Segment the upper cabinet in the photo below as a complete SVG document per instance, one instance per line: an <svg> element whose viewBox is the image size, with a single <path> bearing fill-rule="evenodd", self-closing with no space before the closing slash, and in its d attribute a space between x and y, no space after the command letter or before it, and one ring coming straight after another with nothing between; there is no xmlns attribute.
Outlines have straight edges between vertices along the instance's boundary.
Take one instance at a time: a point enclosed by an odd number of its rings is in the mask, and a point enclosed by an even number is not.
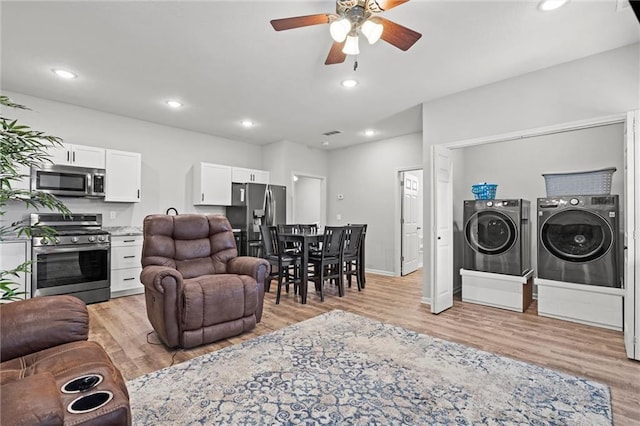
<svg viewBox="0 0 640 426"><path fill-rule="evenodd" d="M139 153L113 150L107 149L105 155L105 201L110 202L139 202L141 195L141 154Z"/></svg>
<svg viewBox="0 0 640 426"><path fill-rule="evenodd" d="M64 143L62 146L56 146L50 149L49 150L51 160L54 164L67 165L90 168L105 169L105 149L96 147Z"/></svg>
<svg viewBox="0 0 640 426"><path fill-rule="evenodd" d="M228 166L208 163L197 163L192 167L193 183L193 205L206 205L231 206L232 168Z"/></svg>
<svg viewBox="0 0 640 426"><path fill-rule="evenodd" d="M233 167L232 170L232 182L237 183L245 183L249 182L254 183L261 183L268 184L270 180L270 174L268 171Z"/></svg>

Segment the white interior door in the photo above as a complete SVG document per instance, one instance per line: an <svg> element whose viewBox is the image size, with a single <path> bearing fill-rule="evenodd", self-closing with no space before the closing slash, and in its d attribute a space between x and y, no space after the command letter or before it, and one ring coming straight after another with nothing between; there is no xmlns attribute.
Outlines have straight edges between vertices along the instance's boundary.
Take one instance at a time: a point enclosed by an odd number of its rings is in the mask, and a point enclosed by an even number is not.
<svg viewBox="0 0 640 426"><path fill-rule="evenodd" d="M421 190L419 177L409 172L403 172L403 179L402 204L402 217L401 221L402 235L402 254L401 275L406 275L417 270L419 266L419 244L420 244L418 224L419 216L419 199L418 195Z"/></svg>
<svg viewBox="0 0 640 426"><path fill-rule="evenodd" d="M431 279L431 294L432 298L431 309L432 313L439 313L453 306L453 205L452 201L453 195L452 168L449 149L435 144L432 148L432 161L431 168L432 172L431 211L433 238L435 245L433 252Z"/></svg>
<svg viewBox="0 0 640 426"><path fill-rule="evenodd" d="M640 154L638 145L640 136L640 111L628 112L625 128L626 143L625 152L626 157L625 192L626 203L625 214L625 233L624 237L625 249L623 253L624 259L624 281L625 285L624 308L624 337L626 352L629 358L640 360L640 344L638 336L640 329L640 293L636 287L638 270L636 266L640 260L640 248L637 236L636 224L640 222L640 211L638 191L640 191L640 179L638 175L640 171Z"/></svg>

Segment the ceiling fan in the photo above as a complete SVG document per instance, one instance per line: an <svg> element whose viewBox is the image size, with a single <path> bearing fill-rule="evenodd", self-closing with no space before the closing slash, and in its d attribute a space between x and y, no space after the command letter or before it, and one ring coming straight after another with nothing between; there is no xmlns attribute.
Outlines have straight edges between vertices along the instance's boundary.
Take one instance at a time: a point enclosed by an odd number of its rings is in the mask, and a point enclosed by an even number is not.
<svg viewBox="0 0 640 426"><path fill-rule="evenodd" d="M271 20L272 27L277 31L279 31L321 24L330 24L330 34L334 41L324 65L336 64L344 62L347 55L359 55L359 34L364 35L371 45L381 38L381 39L404 51L408 50L422 35L417 32L377 15L382 12L405 3L410 0L336 0L336 14L318 14Z"/></svg>

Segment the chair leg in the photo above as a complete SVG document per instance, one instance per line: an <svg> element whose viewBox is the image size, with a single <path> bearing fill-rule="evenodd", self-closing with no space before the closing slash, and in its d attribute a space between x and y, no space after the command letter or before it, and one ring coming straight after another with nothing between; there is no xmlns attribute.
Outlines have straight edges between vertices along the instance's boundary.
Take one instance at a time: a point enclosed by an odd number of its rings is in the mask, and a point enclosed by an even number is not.
<svg viewBox="0 0 640 426"><path fill-rule="evenodd" d="M336 264L336 270L338 273L338 279L337 277L338 285L339 297L343 297L345 293L344 280L344 275L342 272L342 265L340 264Z"/></svg>
<svg viewBox="0 0 640 426"><path fill-rule="evenodd" d="M279 268L278 283L277 293L276 298L276 304L279 304L280 300L282 284L283 284L283 277L282 268Z"/></svg>

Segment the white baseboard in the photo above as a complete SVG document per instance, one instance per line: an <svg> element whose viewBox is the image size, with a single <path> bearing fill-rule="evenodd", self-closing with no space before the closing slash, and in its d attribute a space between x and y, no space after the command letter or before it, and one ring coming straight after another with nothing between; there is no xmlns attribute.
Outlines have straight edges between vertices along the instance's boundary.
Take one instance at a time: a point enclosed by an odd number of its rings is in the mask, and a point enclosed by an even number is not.
<svg viewBox="0 0 640 426"><path fill-rule="evenodd" d="M365 269L365 272L375 274L389 276L393 277L398 276L398 275L391 271L386 271L371 269Z"/></svg>

